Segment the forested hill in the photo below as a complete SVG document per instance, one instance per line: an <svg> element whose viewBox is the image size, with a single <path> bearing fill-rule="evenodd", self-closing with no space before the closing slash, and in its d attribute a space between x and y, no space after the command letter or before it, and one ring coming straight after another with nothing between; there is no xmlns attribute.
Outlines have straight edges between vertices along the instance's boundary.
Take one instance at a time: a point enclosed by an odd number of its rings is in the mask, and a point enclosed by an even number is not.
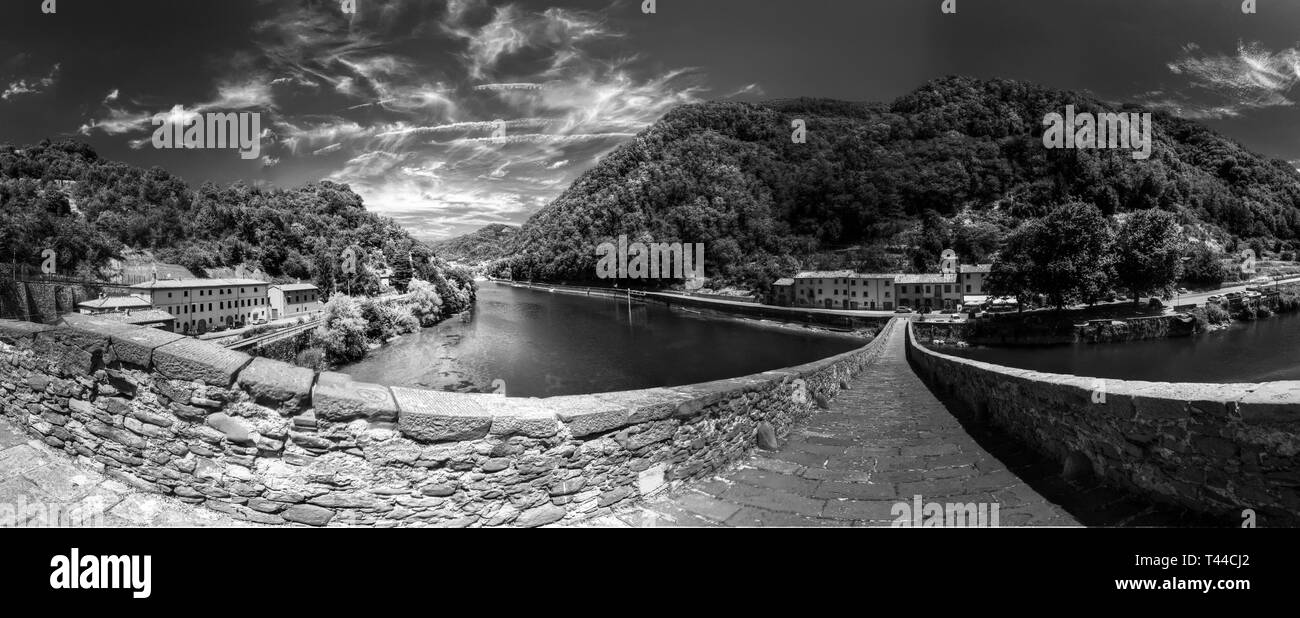
<svg viewBox="0 0 1300 618"><path fill-rule="evenodd" d="M512 251L519 228L501 224L492 224L473 233L433 243L434 248L440 256L446 259L464 263L476 264L491 261L509 255Z"/></svg>
<svg viewBox="0 0 1300 618"><path fill-rule="evenodd" d="M42 250L52 248L58 252L60 272L100 277L114 276L110 264L127 249L148 250L159 260L184 266L200 276L208 269L243 267L261 271L281 281L310 280L324 290L350 285L354 293L378 293L380 271L389 266L399 284L410 278L413 264L416 276L436 283L445 297L453 292L445 286L450 275L461 288L470 284L468 273L448 269L429 245L416 241L395 222L366 211L361 198L344 185L324 181L289 190L234 185L223 187L208 183L195 189L159 167L147 170L101 159L87 144L71 141L25 147L0 146L0 261L40 266ZM356 257L355 275L346 272L344 254L349 248Z"/></svg>
<svg viewBox="0 0 1300 618"><path fill-rule="evenodd" d="M1124 111L1084 95L1048 89L1024 82L953 77L936 80L888 105L822 100L792 100L758 104L719 102L682 106L600 162L521 229L517 254L505 263L518 275L541 279L592 280L596 245L623 234L663 242L705 242L707 275L764 289L766 282L800 268L854 267L871 270L895 264L929 271L946 245L957 249L968 260L984 260L1019 223L1072 200L1096 204L1105 215L1156 208L1177 212L1188 236L1225 248L1240 239L1260 239L1271 247L1300 239L1300 174L1286 162L1268 160L1197 123L1158 113L1153 116L1154 153L1149 160L1134 160L1128 150L1047 150L1042 143L1044 116L1073 104L1079 112ZM791 125L797 118L807 122L807 143L793 143Z"/></svg>

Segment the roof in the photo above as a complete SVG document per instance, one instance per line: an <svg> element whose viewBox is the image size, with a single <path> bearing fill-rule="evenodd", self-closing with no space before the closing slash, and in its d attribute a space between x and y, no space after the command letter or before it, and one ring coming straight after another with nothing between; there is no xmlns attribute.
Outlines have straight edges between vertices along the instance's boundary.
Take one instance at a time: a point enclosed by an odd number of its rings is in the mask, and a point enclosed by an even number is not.
<svg viewBox="0 0 1300 618"><path fill-rule="evenodd" d="M790 286L795 284L795 280L792 278L784 278L778 280L773 284L776 286Z"/></svg>
<svg viewBox="0 0 1300 618"><path fill-rule="evenodd" d="M317 286L310 284L278 284L269 286L272 288L278 289L286 292L307 291L320 291Z"/></svg>
<svg viewBox="0 0 1300 618"><path fill-rule="evenodd" d="M129 324L146 324L160 322L168 322L177 320L174 315L162 310L142 310L144 311L120 312L102 314L96 317L104 318Z"/></svg>
<svg viewBox="0 0 1300 618"><path fill-rule="evenodd" d="M858 273L850 270L843 270L841 271L813 271L801 272L794 277L797 279L821 279L828 278L832 279L839 278L862 279L894 279L900 275L893 274Z"/></svg>
<svg viewBox="0 0 1300 618"><path fill-rule="evenodd" d="M265 285L271 285L267 282L249 279L164 279L129 286L134 289L179 289L240 286Z"/></svg>
<svg viewBox="0 0 1300 618"><path fill-rule="evenodd" d="M991 264L979 264L977 265L962 265L960 269L961 273L990 273L993 265Z"/></svg>
<svg viewBox="0 0 1300 618"><path fill-rule="evenodd" d="M137 295L129 295L127 296L120 296L100 298L80 303L76 306L93 309L139 308L144 308L151 307L151 301Z"/></svg>
<svg viewBox="0 0 1300 618"><path fill-rule="evenodd" d="M901 275L897 275L897 283L902 284L933 284L956 283L957 279L955 274L905 274Z"/></svg>

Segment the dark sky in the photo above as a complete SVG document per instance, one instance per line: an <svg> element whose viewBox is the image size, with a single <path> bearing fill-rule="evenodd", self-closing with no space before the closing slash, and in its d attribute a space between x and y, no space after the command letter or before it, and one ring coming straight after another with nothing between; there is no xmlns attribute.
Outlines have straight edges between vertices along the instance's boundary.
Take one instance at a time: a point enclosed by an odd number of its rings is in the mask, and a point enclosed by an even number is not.
<svg viewBox="0 0 1300 618"><path fill-rule="evenodd" d="M1106 100L1140 102L1199 119L1267 156L1300 161L1300 119L1292 99L1300 74L1300 1L1258 0L1258 15L1243 15L1240 0L956 0L956 15L941 14L942 0L657 0L657 14L642 14L640 0L549 2L478 0L355 0L357 14L345 16L338 0L57 0L57 14L42 14L42 0L1 0L0 23L0 141L20 144L64 136L85 139L105 157L144 166L160 165L194 183L242 180L291 186L323 178L349 183L366 199L368 208L397 219L422 237L454 236L494 222L521 223L603 155L680 103L714 99L755 100L801 96L887 101L947 74L1026 79L1057 88L1087 90ZM177 106L189 111L260 111L266 131L259 160L245 161L232 151L157 150L150 145L151 118ZM495 120L507 121L506 144L489 141Z"/></svg>

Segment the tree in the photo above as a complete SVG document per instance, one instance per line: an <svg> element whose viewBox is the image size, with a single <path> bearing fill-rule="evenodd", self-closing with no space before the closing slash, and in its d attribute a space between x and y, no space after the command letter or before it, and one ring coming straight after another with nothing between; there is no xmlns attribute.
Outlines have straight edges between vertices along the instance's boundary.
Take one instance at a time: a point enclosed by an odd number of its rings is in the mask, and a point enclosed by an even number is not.
<svg viewBox="0 0 1300 618"><path fill-rule="evenodd" d="M326 303L324 323L318 330L318 336L330 357L335 360L347 362L363 358L368 350L367 323L362 314L361 305L354 298L337 293Z"/></svg>
<svg viewBox="0 0 1300 618"><path fill-rule="evenodd" d="M443 301L433 285L429 282L418 279L412 279L409 285L408 300L412 313L422 327L427 327L436 324L441 318L441 309Z"/></svg>
<svg viewBox="0 0 1300 618"><path fill-rule="evenodd" d="M1093 302L1106 290L1113 275L1113 238L1105 217L1094 205L1074 202L1056 208L1045 217L1024 223L1010 236L991 274L990 288L993 294L1015 296L1023 301L1032 294L1043 294L1052 306L1060 309L1074 302Z"/></svg>
<svg viewBox="0 0 1300 618"><path fill-rule="evenodd" d="M1116 279L1123 288L1129 291L1134 303L1138 304L1140 296L1157 293L1162 294L1175 284L1182 275L1184 239L1176 214L1160 210L1148 210L1131 213L1118 232L1115 243L1116 263L1115 267Z"/></svg>
<svg viewBox="0 0 1300 618"><path fill-rule="evenodd" d="M1190 284L1212 287L1218 287L1225 279L1226 274L1222 264L1222 258L1204 243L1189 243L1183 275L1184 281Z"/></svg>

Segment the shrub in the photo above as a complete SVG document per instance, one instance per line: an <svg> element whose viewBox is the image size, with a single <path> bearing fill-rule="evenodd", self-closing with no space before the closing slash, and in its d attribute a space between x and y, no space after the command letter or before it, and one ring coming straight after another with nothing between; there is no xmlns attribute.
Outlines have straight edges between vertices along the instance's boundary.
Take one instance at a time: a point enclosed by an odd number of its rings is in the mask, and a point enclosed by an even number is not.
<svg viewBox="0 0 1300 618"><path fill-rule="evenodd" d="M1230 314L1218 304L1208 304L1205 308L1204 312L1207 321L1211 324L1218 325L1226 323L1231 320Z"/></svg>
<svg viewBox="0 0 1300 618"><path fill-rule="evenodd" d="M316 371L324 371L329 369L325 349L318 347L311 347L300 352L296 355L294 363L298 366L312 369Z"/></svg>
<svg viewBox="0 0 1300 618"><path fill-rule="evenodd" d="M331 360L351 361L363 358L368 350L367 324L362 312L361 304L354 298L337 293L326 305L324 322L317 334Z"/></svg>

